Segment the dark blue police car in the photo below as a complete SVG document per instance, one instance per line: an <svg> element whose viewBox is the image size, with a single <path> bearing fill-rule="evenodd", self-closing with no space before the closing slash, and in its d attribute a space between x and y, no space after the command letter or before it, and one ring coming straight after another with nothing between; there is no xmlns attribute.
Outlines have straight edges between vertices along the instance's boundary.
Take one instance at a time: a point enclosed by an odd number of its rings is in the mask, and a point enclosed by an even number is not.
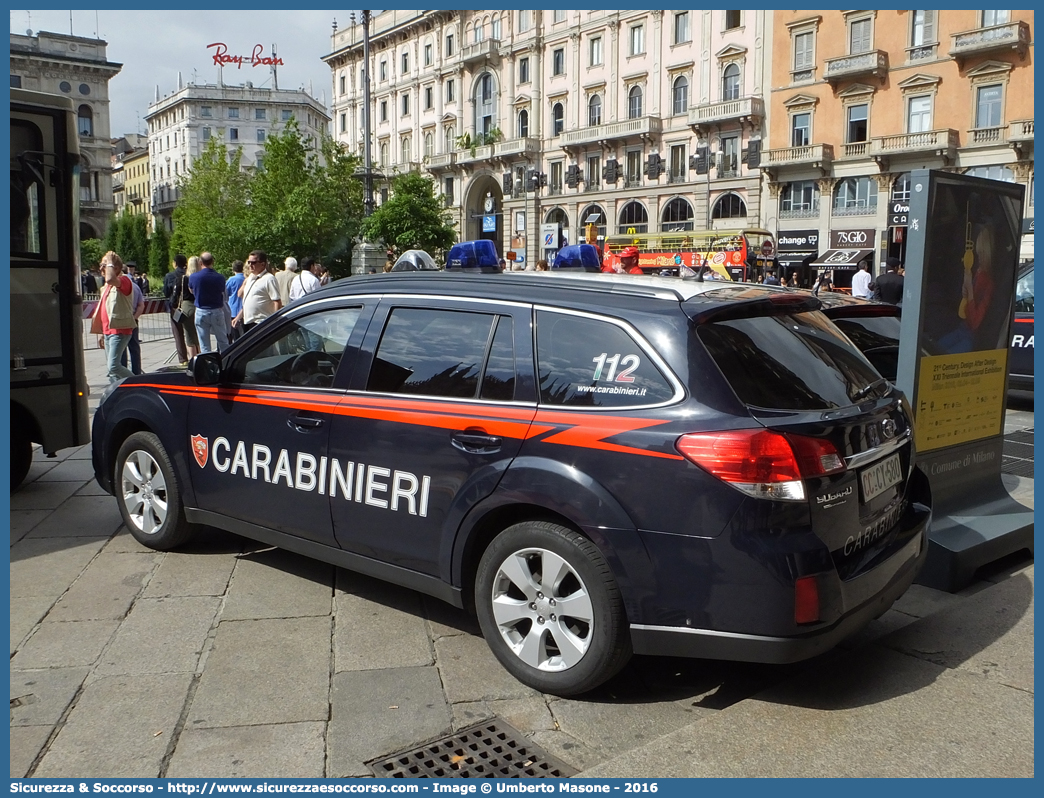
<svg viewBox="0 0 1044 798"><path fill-rule="evenodd" d="M214 526L400 584L475 610L489 645L510 673L538 690L567 696L587 691L618 672L633 652L769 662L791 662L823 652L883 612L909 587L926 557L931 500L927 480L913 464L911 417L905 400L820 310L817 298L763 287L651 277L566 274L485 276L414 272L340 281L279 312L224 353L197 356L190 370L130 377L107 392L95 416L93 462L99 484L116 496L128 528L146 546L165 551Z"/></svg>

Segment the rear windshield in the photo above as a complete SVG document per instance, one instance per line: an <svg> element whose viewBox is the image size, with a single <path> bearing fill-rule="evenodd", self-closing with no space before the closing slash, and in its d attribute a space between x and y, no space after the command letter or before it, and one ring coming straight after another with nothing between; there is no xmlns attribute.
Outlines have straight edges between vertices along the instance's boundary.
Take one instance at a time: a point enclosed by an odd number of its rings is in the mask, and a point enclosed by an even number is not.
<svg viewBox="0 0 1044 798"><path fill-rule="evenodd" d="M873 367L843 334L820 311L795 315L765 316L728 320L700 325L697 333L740 400L749 406L791 410L814 410L848 406L859 391L881 377Z"/></svg>

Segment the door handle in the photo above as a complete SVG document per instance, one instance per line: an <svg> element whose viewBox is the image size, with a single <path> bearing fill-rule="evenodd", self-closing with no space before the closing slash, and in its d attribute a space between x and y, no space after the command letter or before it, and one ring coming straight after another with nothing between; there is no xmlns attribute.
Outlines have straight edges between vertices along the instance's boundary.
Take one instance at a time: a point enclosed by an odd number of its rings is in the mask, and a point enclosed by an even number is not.
<svg viewBox="0 0 1044 798"><path fill-rule="evenodd" d="M454 432L451 436L451 444L456 448L462 451L473 454L492 454L498 452L502 445L502 438L486 434L484 430L470 428L463 431Z"/></svg>
<svg viewBox="0 0 1044 798"><path fill-rule="evenodd" d="M313 431L322 427L325 422L323 418L304 413L303 411L296 411L288 416L288 425L298 431L303 432Z"/></svg>

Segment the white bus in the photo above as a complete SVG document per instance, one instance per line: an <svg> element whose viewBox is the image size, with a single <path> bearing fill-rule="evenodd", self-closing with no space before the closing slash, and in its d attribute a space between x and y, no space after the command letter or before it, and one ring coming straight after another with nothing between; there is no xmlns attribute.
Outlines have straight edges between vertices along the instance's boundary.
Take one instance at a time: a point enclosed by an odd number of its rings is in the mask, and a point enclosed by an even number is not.
<svg viewBox="0 0 1044 798"><path fill-rule="evenodd" d="M11 358L11 407L10 422L12 490L23 481L31 465L33 444L40 444L45 454L89 442L88 393L82 342L82 310L79 258L79 154L75 112L70 98L11 88L10 93L11 164L10 348Z"/></svg>

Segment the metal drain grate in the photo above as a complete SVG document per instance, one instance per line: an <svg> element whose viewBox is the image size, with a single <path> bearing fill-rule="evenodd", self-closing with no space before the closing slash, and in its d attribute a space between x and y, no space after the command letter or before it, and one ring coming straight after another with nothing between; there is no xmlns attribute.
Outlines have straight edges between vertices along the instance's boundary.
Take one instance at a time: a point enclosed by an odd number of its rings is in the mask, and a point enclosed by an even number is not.
<svg viewBox="0 0 1044 798"><path fill-rule="evenodd" d="M436 778L503 778L536 777L559 778L575 775L576 771L524 737L521 733L499 719L493 719L465 729L455 734L402 753L372 761L368 764L376 776L395 778L429 777Z"/></svg>
<svg viewBox="0 0 1044 798"><path fill-rule="evenodd" d="M1004 436L1002 467L1002 472L1022 477L1033 478L1034 474L1034 429L1026 429L1017 431Z"/></svg>

